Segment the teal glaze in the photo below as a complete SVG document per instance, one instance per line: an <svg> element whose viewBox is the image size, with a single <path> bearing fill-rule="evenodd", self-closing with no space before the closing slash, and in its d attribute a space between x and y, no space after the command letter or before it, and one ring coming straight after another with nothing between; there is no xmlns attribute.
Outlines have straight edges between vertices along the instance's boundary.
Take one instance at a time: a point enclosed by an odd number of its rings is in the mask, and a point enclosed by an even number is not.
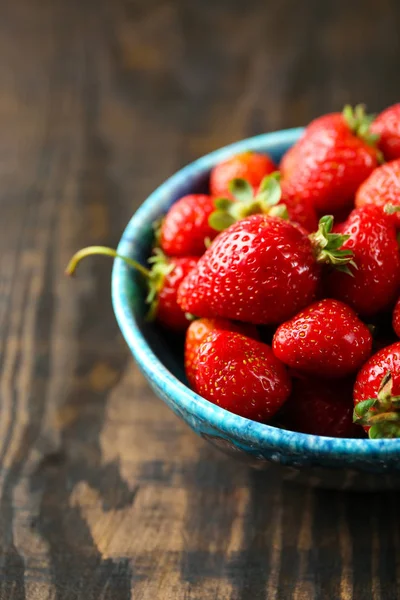
<svg viewBox="0 0 400 600"><path fill-rule="evenodd" d="M342 439L308 435L284 430L252 421L233 414L203 399L185 385L181 347L182 340L174 340L173 336L163 333L156 325L146 322L143 286L139 275L135 273L120 259L115 259L112 277L112 297L115 314L124 337L137 363L157 395L197 433L223 451L258 468L280 469L284 478L340 489L364 489L373 490L400 487L400 440ZM267 152L278 162L282 155L298 138L302 130L298 128L261 135L238 142L206 155L180 170L154 191L133 216L124 232L117 251L144 264L148 255L152 237L151 223L168 209L171 204L186 193L205 191L210 169L217 163L229 156L247 150Z"/></svg>

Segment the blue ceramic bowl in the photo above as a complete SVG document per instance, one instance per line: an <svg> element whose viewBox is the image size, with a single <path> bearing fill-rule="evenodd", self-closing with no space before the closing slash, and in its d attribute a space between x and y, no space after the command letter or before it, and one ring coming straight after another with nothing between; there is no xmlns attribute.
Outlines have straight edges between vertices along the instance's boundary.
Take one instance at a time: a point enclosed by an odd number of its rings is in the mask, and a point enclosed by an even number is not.
<svg viewBox="0 0 400 600"><path fill-rule="evenodd" d="M400 440L343 439L309 435L284 430L249 420L233 414L205 400L187 387L183 367L181 344L163 333L154 325L145 321L144 291L139 276L130 270L121 259L117 259L114 264L112 279L112 297L117 320L128 345L141 370L157 395L198 434L223 451L258 468L279 469L285 478L333 488L381 490L400 486ZM179 171L164 183L143 203L129 222L118 247L118 252L144 263L149 254L152 238L152 222L165 212L172 203L187 193L206 191L210 169L217 163L233 154L248 150L267 152L278 162L285 151L298 139L302 130L298 128L261 135L238 142L204 156Z"/></svg>

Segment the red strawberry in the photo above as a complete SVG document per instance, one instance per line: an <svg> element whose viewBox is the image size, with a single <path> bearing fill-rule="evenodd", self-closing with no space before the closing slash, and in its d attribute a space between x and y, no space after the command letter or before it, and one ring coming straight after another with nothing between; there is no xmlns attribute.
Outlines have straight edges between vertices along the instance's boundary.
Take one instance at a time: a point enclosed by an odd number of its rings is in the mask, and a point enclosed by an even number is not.
<svg viewBox="0 0 400 600"><path fill-rule="evenodd" d="M356 195L356 207L360 208L366 205L380 206L383 210L386 206L386 211L389 215L392 222L396 227L400 229L400 191L400 159L385 164L374 170L365 182L359 188Z"/></svg>
<svg viewBox="0 0 400 600"><path fill-rule="evenodd" d="M318 220L316 212L311 202L305 200L299 201L290 196L285 194L285 189L283 186L282 191L282 196L281 203L286 206L290 222L296 223L304 228L307 232L312 233L318 228Z"/></svg>
<svg viewBox="0 0 400 600"><path fill-rule="evenodd" d="M330 378L347 376L360 368L370 355L372 346L372 336L367 326L359 320L354 311L346 305L336 300L324 299L309 306L291 319L278 327L273 340L273 350L276 357L290 367L301 373L309 373L317 376Z"/></svg>
<svg viewBox="0 0 400 600"><path fill-rule="evenodd" d="M209 333L213 331L227 331L236 332L259 341L259 335L256 327L252 325L243 323L236 323L227 319L215 318L207 318L193 320L186 332L185 347L185 356L184 360L186 376L191 387L195 389L195 377L197 366L197 359L198 349Z"/></svg>
<svg viewBox="0 0 400 600"><path fill-rule="evenodd" d="M284 156L280 166L283 179L285 196L299 202L310 201L316 210L322 213L334 213L338 210L351 204L355 193L360 184L369 176L378 163L378 152L374 145L375 139L368 130L371 118L366 116L362 108L357 106L354 112L350 107L345 107L343 113L328 114L313 121L306 129L302 137Z"/></svg>
<svg viewBox="0 0 400 600"><path fill-rule="evenodd" d="M237 333L225 331L214 331L207 336L198 351L198 362L196 374L196 391L206 399L231 412L256 421L266 421L280 408L289 395L291 387L290 379L285 368L273 354L271 348L267 345L249 338Z"/></svg>
<svg viewBox="0 0 400 600"><path fill-rule="evenodd" d="M354 254L354 259L357 269L352 269L353 277L349 277L339 272L331 272L326 279L326 291L328 296L336 298L348 304L358 313L363 316L370 316L390 308L395 299L399 289L400 277L400 264L399 253L395 230L381 210L375 207L366 207L353 210L349 218L340 228L340 233L350 235L349 239L343 243L342 249L351 250Z"/></svg>
<svg viewBox="0 0 400 600"><path fill-rule="evenodd" d="M313 301L319 284L320 274L319 262L335 263L340 268L346 268L345 264L351 260L351 252L334 250L344 241L331 233L332 221L329 217L321 219L319 231L308 237L303 229L280 218L263 215L253 215L233 224L219 235L200 259L197 266L184 281L178 290L178 302L183 310L201 317L222 317L257 324L276 324L288 319Z"/></svg>
<svg viewBox="0 0 400 600"><path fill-rule="evenodd" d="M246 152L234 156L220 163L213 168L210 175L210 191L213 196L230 197L229 190L229 184L232 179L237 178L241 178L246 179L255 190L256 190L265 176L277 170L277 168L271 158L267 155L254 152Z"/></svg>
<svg viewBox="0 0 400 600"><path fill-rule="evenodd" d="M192 194L183 197L172 205L162 222L159 234L159 242L162 250L168 255L177 257L194 256L201 256L206 249L205 242L207 238L211 240L219 233L209 225L208 221L211 214L215 209L214 200L211 196L200 194Z"/></svg>
<svg viewBox="0 0 400 600"><path fill-rule="evenodd" d="M149 317L153 315L159 324L171 330L178 332L184 332L187 328L190 322L180 307L177 302L177 292L180 285L197 263L197 259L193 257L181 257L161 260L151 271L152 284L147 300L151 307Z"/></svg>
<svg viewBox="0 0 400 600"><path fill-rule="evenodd" d="M400 338L400 298L399 298L395 306L395 308L393 314L393 321L392 319L393 328L397 336Z"/></svg>
<svg viewBox="0 0 400 600"><path fill-rule="evenodd" d="M177 303L177 290L183 280L196 265L198 259L194 257L174 258L168 258L159 250L148 262L153 264L150 270L132 259L118 254L114 249L100 246L93 246L81 250L73 256L66 269L66 274L73 275L80 260L91 255L99 254L122 259L130 266L142 274L147 282L148 291L146 302L150 305L148 319L155 319L160 325L177 332L184 332L190 323L185 314Z"/></svg>
<svg viewBox="0 0 400 600"><path fill-rule="evenodd" d="M400 342L396 342L378 352L370 358L360 371L355 382L353 397L355 406L354 413L354 421L363 426L368 433L370 438L389 438L400 437Z"/></svg>
<svg viewBox="0 0 400 600"><path fill-rule="evenodd" d="M379 143L379 147L383 154L386 160L390 161L395 159L400 158L400 102L388 108L381 113L380 113L371 126L371 132L380 136Z"/></svg>
<svg viewBox="0 0 400 600"><path fill-rule="evenodd" d="M222 231L232 224L248 216L256 214L267 214L271 216L280 216L302 226L310 233L317 229L318 223L315 211L311 204L295 202L290 198L286 199L282 197L279 172L277 171L264 177L256 193L249 182L244 179L234 178L229 185L230 196L236 201L226 198L219 198L214 201L216 209L210 216L209 223L218 231Z"/></svg>
<svg viewBox="0 0 400 600"><path fill-rule="evenodd" d="M362 429L353 423L353 404L352 400L353 384L353 379L336 380L332 381L312 378L301 378L293 381L293 389L289 398L285 403L277 416L277 424L281 427L306 434L345 438L358 438L362 436Z"/></svg>

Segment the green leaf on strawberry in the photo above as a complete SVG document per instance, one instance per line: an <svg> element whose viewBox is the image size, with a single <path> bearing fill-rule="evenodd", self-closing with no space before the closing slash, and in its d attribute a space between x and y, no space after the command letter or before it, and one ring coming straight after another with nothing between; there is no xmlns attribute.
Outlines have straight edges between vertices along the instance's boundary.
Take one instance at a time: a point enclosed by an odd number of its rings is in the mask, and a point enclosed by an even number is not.
<svg viewBox="0 0 400 600"><path fill-rule="evenodd" d="M155 319L157 313L159 292L160 292L163 286L165 278L174 268L173 262L168 261L161 249L156 248L153 255L148 259L148 263L153 266L148 272L148 292L146 298L146 303L150 306L146 318L149 322Z"/></svg>
<svg viewBox="0 0 400 600"><path fill-rule="evenodd" d="M379 135L370 131L370 126L375 118L375 114L367 114L365 111L365 105L360 104L353 107L349 105L345 105L342 113L345 120L351 131L358 137L370 145L375 145L379 139Z"/></svg>
<svg viewBox="0 0 400 600"><path fill-rule="evenodd" d="M289 218L285 204L279 204L281 199L280 174L278 171L267 176L263 179L257 192L255 194L252 187L245 179L237 178L232 179L229 184L229 190L235 201L225 198L216 198L215 203L216 210L209 216L209 225L218 231L222 231L234 223L242 219L255 214L266 214L272 216L278 216L285 219Z"/></svg>
<svg viewBox="0 0 400 600"><path fill-rule="evenodd" d="M353 421L365 427L370 427L369 432L369 437L373 439L384 438L396 438L400 437L400 396L393 395L393 380L391 372L389 370L383 378L376 398L370 398L359 403L354 407Z"/></svg>
<svg viewBox="0 0 400 600"><path fill-rule="evenodd" d="M334 266L338 270L353 276L350 266L357 270L357 266L353 259L353 252L349 249L341 249L342 245L351 237L347 235L332 233L334 219L332 215L327 215L320 218L319 225L317 232L313 233L309 237L315 249L317 262Z"/></svg>
<svg viewBox="0 0 400 600"><path fill-rule="evenodd" d="M253 188L245 179L241 178L235 178L230 181L228 186L231 193L235 199L239 202L247 202L252 200L254 195Z"/></svg>

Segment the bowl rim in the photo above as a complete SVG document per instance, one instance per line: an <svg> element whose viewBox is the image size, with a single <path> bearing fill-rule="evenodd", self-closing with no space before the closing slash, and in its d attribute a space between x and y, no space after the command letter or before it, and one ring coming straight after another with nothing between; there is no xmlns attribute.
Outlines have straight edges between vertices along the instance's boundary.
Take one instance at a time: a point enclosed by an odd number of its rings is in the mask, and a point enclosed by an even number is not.
<svg viewBox="0 0 400 600"><path fill-rule="evenodd" d="M274 446L281 452L307 453L320 457L351 456L353 461L358 458L381 459L385 456L400 453L400 439L380 439L376 440L340 438L313 435L290 431L250 420L232 413L211 403L194 392L180 381L169 371L152 351L141 331L131 308L127 292L129 279L133 274L121 259L115 259L112 272L112 302L116 318L122 333L138 365L149 379L178 405L218 430L228 437L240 438L256 449L262 445ZM267 147L291 144L302 134L303 128L299 127L266 133L238 141L213 151L193 161L176 172L155 189L139 207L131 218L122 235L117 249L120 254L131 256L134 252L135 245L134 240L141 228L148 223L148 215L160 205L165 197L186 180L201 172L209 171L213 165L234 154L249 150L269 152Z"/></svg>

